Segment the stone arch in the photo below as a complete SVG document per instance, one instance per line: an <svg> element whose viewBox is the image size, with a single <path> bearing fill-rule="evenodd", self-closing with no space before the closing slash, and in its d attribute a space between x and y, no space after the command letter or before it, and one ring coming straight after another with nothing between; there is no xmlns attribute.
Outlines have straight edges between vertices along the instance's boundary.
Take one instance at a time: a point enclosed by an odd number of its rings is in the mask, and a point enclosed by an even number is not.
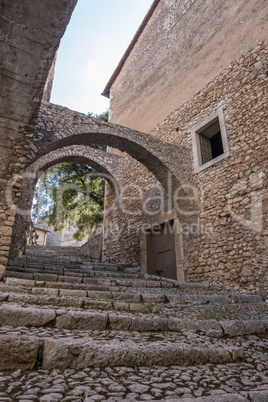
<svg viewBox="0 0 268 402"><path fill-rule="evenodd" d="M43 103L41 106L35 133L28 156L28 160L32 162L41 156L53 150L76 144L83 145L97 144L110 146L128 154L141 163L151 172L152 172L164 188L169 188L169 178L176 187L186 183L189 184L192 180L192 158L190 150L186 147L178 146L159 140L148 134L143 133L118 125L110 123L75 112L61 106Z"/></svg>
<svg viewBox="0 0 268 402"><path fill-rule="evenodd" d="M124 157L105 152L101 150L85 146L75 145L52 151L42 156L37 159L27 167L23 175L23 182L21 192L20 200L18 204L12 236L10 251L10 257L12 260L24 252L26 243L26 230L30 217L33 198L36 184L41 174L50 167L58 163L69 161L75 161L88 164L99 172L109 183L114 193L115 201L120 194L120 179L121 163Z"/></svg>

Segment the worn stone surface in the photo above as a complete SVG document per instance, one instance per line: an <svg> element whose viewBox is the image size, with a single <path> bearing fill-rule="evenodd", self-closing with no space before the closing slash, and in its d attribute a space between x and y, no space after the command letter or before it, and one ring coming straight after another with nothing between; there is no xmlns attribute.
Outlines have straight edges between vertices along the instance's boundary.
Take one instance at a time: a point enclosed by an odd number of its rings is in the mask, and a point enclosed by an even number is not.
<svg viewBox="0 0 268 402"><path fill-rule="evenodd" d="M46 308L41 310L29 307L23 307L11 305L1 305L0 316L0 321L2 326L9 325L14 327L19 326L27 326L25 327L33 326L40 327L50 323L56 318L56 314L54 310Z"/></svg>
<svg viewBox="0 0 268 402"><path fill-rule="evenodd" d="M253 398L265 398L268 389L267 338L265 331L268 326L267 305L262 298L246 295L238 301L238 293L222 290L215 296L215 288L191 284L191 286L146 275L146 279L141 277L138 270L121 265L94 262L80 256L75 249L29 247L25 256L10 264L12 269L31 270L33 266L35 274L45 269L58 271L66 281L58 282L46 282L12 278L6 278L6 284L0 284L1 319L0 332L0 359L7 366L18 370L0 372L0 398L5 402L11 400L26 401L53 400L77 402L93 401L186 400L208 401L218 399L223 401L244 400L252 402ZM74 283L70 273L79 275L110 273L110 277L95 276L89 278L90 283ZM25 367L32 369L29 374L17 369ZM44 320L44 326L39 326L44 316L52 321ZM18 350L24 361L17 360ZM136 330L131 330L131 324L136 325ZM134 277L126 278L131 273ZM153 303L149 302L151 295Z"/></svg>
<svg viewBox="0 0 268 402"><path fill-rule="evenodd" d="M0 372L0 397L5 402L16 400L23 401L37 401L41 400L50 401L54 397L65 402L106 401L122 402L127 401L156 400L175 402L264 402L268 392L267 377L267 366L260 364L257 370L252 363L245 364L209 365L196 367L192 366L187 367L173 366L169 367L159 366L137 368L125 367L107 367L102 369L96 368L81 370L68 369L63 371L55 370L42 370L31 372L25 372L20 370ZM253 374L255 381L251 382Z"/></svg>
<svg viewBox="0 0 268 402"><path fill-rule="evenodd" d="M54 340L46 338L44 342L44 352L43 369L50 369L57 368L62 370L67 368L80 369L97 366L97 367L133 365L141 366L145 365L149 366L157 364L166 366L174 364L182 365L187 364L223 363L232 361L231 353L223 348L218 348L206 345L201 347L190 346L185 344L156 342L152 343L136 343L128 341L119 343L111 341L110 342L90 341L86 339L76 340ZM234 353L236 348L233 347Z"/></svg>
<svg viewBox="0 0 268 402"><path fill-rule="evenodd" d="M38 355L38 347L39 343L38 338L26 336L17 336L20 334L9 334L7 335L1 335L0 350L0 370L20 369L29 370L33 369L36 363Z"/></svg>

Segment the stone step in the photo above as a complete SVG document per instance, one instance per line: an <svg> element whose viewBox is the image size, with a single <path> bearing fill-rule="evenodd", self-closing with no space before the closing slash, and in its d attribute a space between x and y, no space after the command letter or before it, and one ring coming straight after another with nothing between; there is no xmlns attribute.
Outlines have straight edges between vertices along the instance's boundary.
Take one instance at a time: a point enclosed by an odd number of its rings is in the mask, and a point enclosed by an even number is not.
<svg viewBox="0 0 268 402"><path fill-rule="evenodd" d="M56 260L54 261L35 260L31 261L23 260L10 260L7 266L7 270L15 270L23 268L35 269L36 271L44 269L68 269L76 271L80 270L85 272L91 270L96 271L119 272L125 272L131 274L140 274L140 269L136 268L119 265L109 264L97 264L95 263L82 261L78 262L68 262Z"/></svg>
<svg viewBox="0 0 268 402"><path fill-rule="evenodd" d="M60 276L56 275L47 275L40 273L33 274L20 272L14 273L15 278L11 275L9 278L9 272L7 272L6 279L6 284L16 283L19 285L21 277L21 283L27 284L27 279L29 286L36 286L33 282L37 281L54 282L63 282L81 284L83 283L88 285L99 284L103 286L118 286L136 288L172 288L176 286L178 287L181 285L175 281L172 281L164 279L148 279L146 280L138 278L134 280L132 278L116 278L112 275L109 277L104 274L97 271L92 278L90 273L88 277L83 276L79 278L79 275L74 276L64 275ZM188 288L193 288L192 284ZM37 275L37 279L33 278ZM44 279L40 279L43 275ZM188 287L187 283L184 287ZM182 283L181 286L184 286Z"/></svg>
<svg viewBox="0 0 268 402"><path fill-rule="evenodd" d="M23 292L21 286L25 287L25 292L37 295L59 296L63 296L67 295L73 297L87 297L92 299L120 301L130 303L149 303L169 305L173 307L179 305L199 305L218 304L222 305L247 304L265 304L262 298L258 295L214 294L198 294L192 293L188 294L182 289L175 289L157 288L157 292L152 292L154 288L144 288L133 290L130 287L125 289L121 287L119 289L115 286L110 285L100 290L95 290L90 285L82 284L76 286L67 282L49 282L41 285L35 281L23 281L12 278L6 278L6 287L0 287L0 291L7 293L11 285L11 292L16 291L16 285L19 293ZM95 277L92 283L96 283Z"/></svg>
<svg viewBox="0 0 268 402"><path fill-rule="evenodd" d="M86 268L90 268L114 271L122 270L125 268L120 265L104 264L98 264L93 262L83 261L84 260L78 261L69 261L56 259L54 260L46 260L42 259L26 260L16 259L18 260L9 260L7 267L16 267L20 266L29 267L42 267L46 266L65 267L75 268L76 269L80 267ZM132 271L139 272L139 268L132 268Z"/></svg>
<svg viewBox="0 0 268 402"><path fill-rule="evenodd" d="M156 334L152 337L151 333L145 332L141 334L112 331L104 333L97 331L85 332L81 331L72 333L42 329L38 332L20 328L6 330L3 328L0 333L0 370L20 369L29 370L39 367L45 370L55 369L64 370L70 368L79 370L89 367L108 367L120 366L133 367L159 365L159 366L205 364L223 364L240 361L244 358L245 354L244 348L235 342L217 339L217 343L211 342L205 337L197 336L194 344L190 338L182 335L174 337L174 333Z"/></svg>
<svg viewBox="0 0 268 402"><path fill-rule="evenodd" d="M180 332L202 333L210 337L215 338L241 336L252 334L260 334L265 333L268 329L268 319L259 320L224 320L218 321L213 319L209 320L195 320L184 318L178 318L175 316L166 317L153 314L145 314L121 313L117 311L112 312L92 311L78 308L82 306L76 306L76 309L64 308L29 306L31 297L28 297L28 304L21 305L15 303L16 299L16 294L15 298L11 298L10 303L1 303L0 318L0 326L17 327L48 327L60 329L75 330L101 330L151 332ZM34 304L35 297L31 300Z"/></svg>
<svg viewBox="0 0 268 402"><path fill-rule="evenodd" d="M1 291L4 293L10 291L16 291L21 292L23 288L27 289L27 293L54 295L60 295L60 289L69 289L69 296L75 296L75 295L91 297L97 298L101 300L112 299L123 301L132 302L154 303L175 306L183 304L198 305L218 304L222 305L249 304L261 304L268 307L261 296L257 295L245 295L222 291L217 294L214 289L207 289L196 287L188 287L189 284L181 284L177 287L166 287L165 282L159 281L154 282L146 281L140 282L147 287L141 287L139 281L128 281L126 287L122 286L122 280L110 279L91 278L84 279L84 283L71 282L73 278L65 277L66 281L56 282L32 280L26 280L15 278L5 278L5 285L0 286ZM131 288L129 284L133 285Z"/></svg>
<svg viewBox="0 0 268 402"><path fill-rule="evenodd" d="M7 278L19 278L28 280L47 281L52 281L56 282L61 281L62 277L68 277L77 278L77 283L81 282L79 278L99 278L132 279L138 279L142 276L138 274L130 274L122 272L114 272L93 270L91 271L83 271L79 270L77 271L73 271L66 269L41 269L37 270L29 268L20 268L16 269L12 268L13 269L7 269L5 276Z"/></svg>

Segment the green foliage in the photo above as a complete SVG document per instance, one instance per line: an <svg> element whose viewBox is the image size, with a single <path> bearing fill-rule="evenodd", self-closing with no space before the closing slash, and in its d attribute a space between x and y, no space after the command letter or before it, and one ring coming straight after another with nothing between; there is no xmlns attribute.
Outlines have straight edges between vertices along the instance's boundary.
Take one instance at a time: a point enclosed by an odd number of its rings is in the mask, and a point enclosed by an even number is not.
<svg viewBox="0 0 268 402"><path fill-rule="evenodd" d="M89 117L98 118L104 121L108 122L109 116L109 110L108 110L104 112L103 112L100 114L95 114L91 112L88 113L88 115Z"/></svg>
<svg viewBox="0 0 268 402"><path fill-rule="evenodd" d="M32 210L32 217L39 219L48 219L48 223L54 226L54 230L62 230L68 226L76 225L78 229L73 237L78 241L88 236L90 232L95 229L98 224L102 222L103 217L104 195L104 180L99 177L96 171L87 165L71 162L65 162L47 169L40 178L36 187ZM100 119L107 122L109 117L109 111L108 110L100 114L88 113L88 116ZM92 148L98 149L106 151L107 147L105 145L91 144Z"/></svg>
<svg viewBox="0 0 268 402"><path fill-rule="evenodd" d="M91 112L90 111L87 115L90 117L97 118L104 121L108 122L109 118L109 110L105 111L100 114L95 114ZM107 146L105 145L93 144L89 145L93 148L98 149L105 151L107 150Z"/></svg>
<svg viewBox="0 0 268 402"><path fill-rule="evenodd" d="M53 166L46 170L40 178L36 187L32 211L32 217L40 219L48 219L49 224L53 225L55 230L62 230L68 226L77 225L77 230L73 237L78 241L88 236L90 231L94 229L103 220L104 190L104 180L100 178L97 172L89 166L74 162L65 162Z"/></svg>

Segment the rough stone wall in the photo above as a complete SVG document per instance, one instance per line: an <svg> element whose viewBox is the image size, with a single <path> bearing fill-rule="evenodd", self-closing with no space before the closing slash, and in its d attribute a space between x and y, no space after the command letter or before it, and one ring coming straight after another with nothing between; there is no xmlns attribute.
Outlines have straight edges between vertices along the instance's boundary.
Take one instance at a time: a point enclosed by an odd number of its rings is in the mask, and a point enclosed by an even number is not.
<svg viewBox="0 0 268 402"><path fill-rule="evenodd" d="M41 100L46 79L58 45L68 23L77 0L71 0L67 2L63 0L46 0L39 2L33 0L17 1L2 0L0 4L0 21L1 29L0 52L0 85L1 89L0 98L0 208L0 278L2 277L8 257L11 240L12 228L15 218L15 211L10 208L6 201L5 190L10 179L24 170L29 144L34 130L37 113ZM16 203L20 196L21 180L18 176L17 182L13 187L13 197Z"/></svg>
<svg viewBox="0 0 268 402"><path fill-rule="evenodd" d="M103 231L101 226L99 230L97 227L97 229L94 233L84 245L82 245L81 249L81 253L87 257L101 261L102 259L103 236Z"/></svg>
<svg viewBox="0 0 268 402"><path fill-rule="evenodd" d="M189 101L175 110L159 125L150 134L175 145L187 147L192 152L191 128L213 114L220 106L223 110L230 151L230 156L214 165L194 175L192 182L200 195L198 202L199 206L198 233L184 233L184 244L186 279L190 281L202 281L218 287L225 286L229 288L248 292L268 288L267 278L268 268L268 228L267 157L268 153L267 134L267 110L268 54L267 43L261 43L234 62L215 79L206 86ZM129 163L125 178L131 180L135 174L140 178L143 174L138 173L136 163ZM140 182L143 186L143 177Z"/></svg>
<svg viewBox="0 0 268 402"><path fill-rule="evenodd" d="M223 69L227 68L230 63L268 37L267 10L267 0L225 0L161 0L152 17L125 63L123 68L111 88L111 94L110 121L119 124L147 133L160 123L175 109L184 104L211 81L218 76Z"/></svg>
<svg viewBox="0 0 268 402"><path fill-rule="evenodd" d="M106 186L105 197L104 234L103 257L104 261L126 263L136 265L140 265L140 242L143 219L142 212L142 206L146 192L146 186L160 185L153 174L149 172L147 168L124 152L124 158L121 181L121 193L120 198L114 205L114 201L110 186Z"/></svg>

